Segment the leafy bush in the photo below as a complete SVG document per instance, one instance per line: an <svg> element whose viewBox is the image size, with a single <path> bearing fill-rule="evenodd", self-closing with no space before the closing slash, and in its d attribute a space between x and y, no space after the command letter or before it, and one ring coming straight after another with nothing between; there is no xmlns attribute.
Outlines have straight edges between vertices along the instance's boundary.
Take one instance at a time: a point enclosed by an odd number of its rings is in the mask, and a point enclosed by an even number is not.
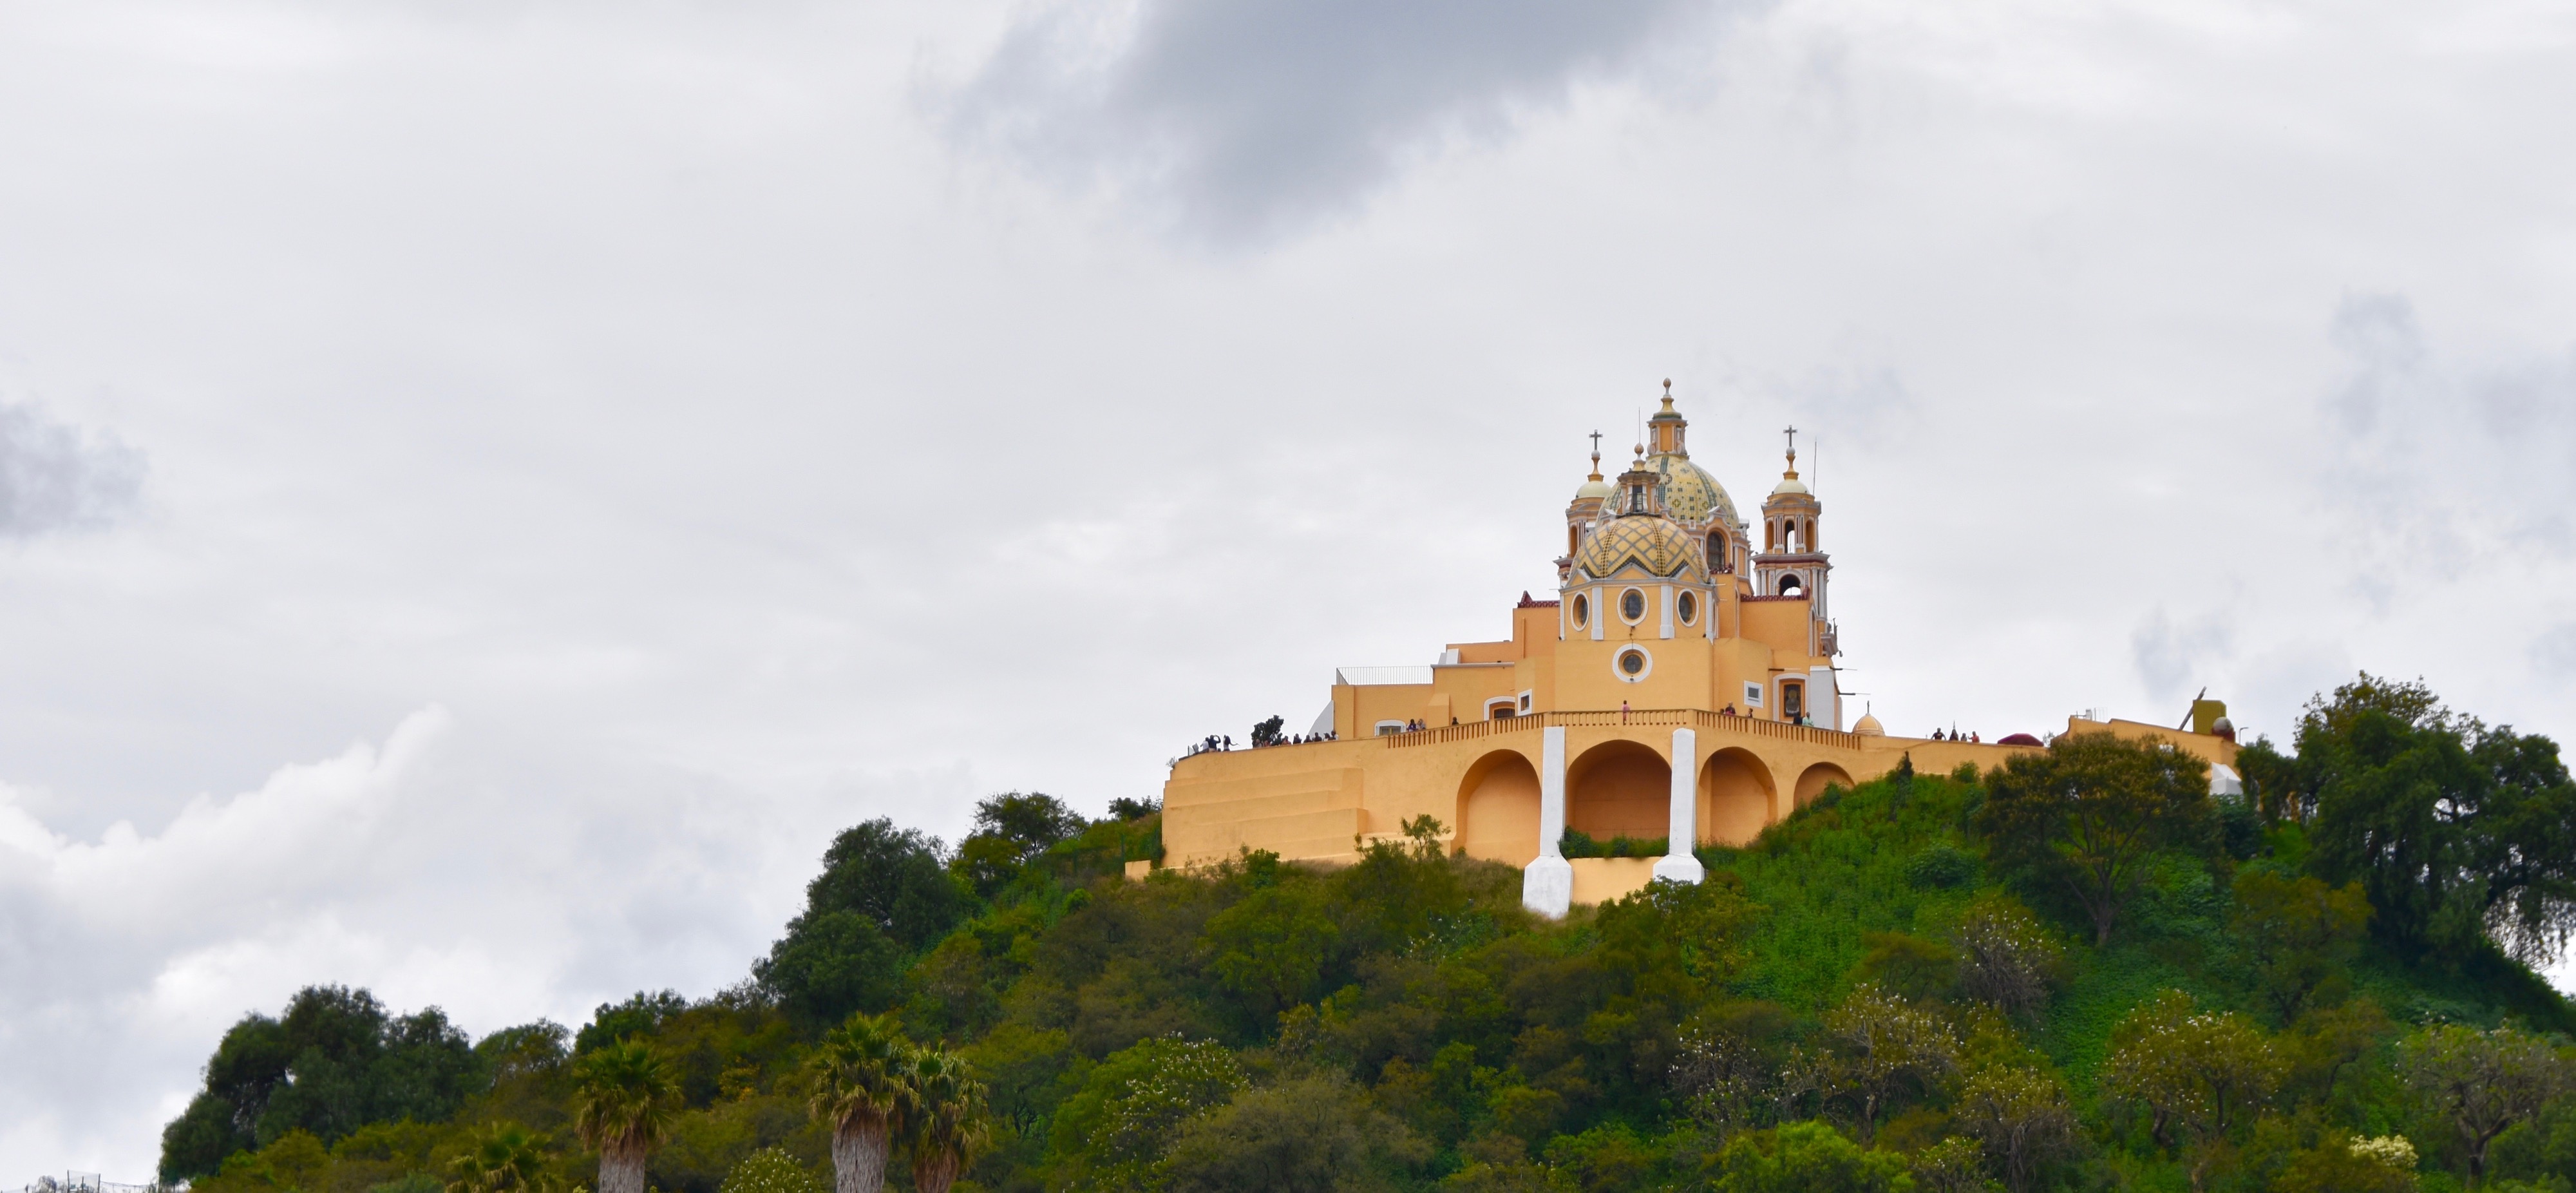
<svg viewBox="0 0 2576 1193"><path fill-rule="evenodd" d="M1917 853L1905 864L1905 879L1917 889L1932 890L1954 889L1968 885L1977 875L1978 863L1974 856L1943 841Z"/></svg>

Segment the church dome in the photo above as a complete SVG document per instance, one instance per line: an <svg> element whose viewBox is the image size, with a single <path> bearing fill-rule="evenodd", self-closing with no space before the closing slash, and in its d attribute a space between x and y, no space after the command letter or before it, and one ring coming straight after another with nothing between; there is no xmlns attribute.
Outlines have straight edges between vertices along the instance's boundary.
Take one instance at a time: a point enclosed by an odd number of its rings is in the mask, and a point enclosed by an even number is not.
<svg viewBox="0 0 2576 1193"><path fill-rule="evenodd" d="M1606 502L1617 492L1615 486L1603 479L1596 473L1579 487L1575 496L1575 501L1594 500Z"/></svg>
<svg viewBox="0 0 2576 1193"><path fill-rule="evenodd" d="M1851 732L1857 735L1872 736L1885 736L1883 726L1873 715L1866 713L1853 724Z"/></svg>
<svg viewBox="0 0 2576 1193"><path fill-rule="evenodd" d="M1714 477L1681 454L1666 454L1652 457L1648 464L1662 476L1658 486L1664 507L1671 517L1685 523L1704 524L1714 519L1730 527L1742 524L1730 497Z"/></svg>
<svg viewBox="0 0 2576 1193"><path fill-rule="evenodd" d="M1773 496L1792 494L1808 494L1811 490L1792 472L1783 478L1772 491Z"/></svg>
<svg viewBox="0 0 2576 1193"><path fill-rule="evenodd" d="M1593 579L1608 579L1624 567L1635 566L1655 578L1672 579L1697 570L1695 537L1669 518L1652 515L1631 515L1605 519L1597 523L1572 561L1574 567Z"/></svg>

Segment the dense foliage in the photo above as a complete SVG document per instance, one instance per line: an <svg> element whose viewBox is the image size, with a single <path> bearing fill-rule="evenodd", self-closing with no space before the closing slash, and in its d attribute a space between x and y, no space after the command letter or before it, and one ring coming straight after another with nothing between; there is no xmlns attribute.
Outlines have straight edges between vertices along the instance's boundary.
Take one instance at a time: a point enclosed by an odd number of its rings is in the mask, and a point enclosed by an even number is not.
<svg viewBox="0 0 2576 1193"><path fill-rule="evenodd" d="M665 991L605 1006L577 1032L541 1022L467 1044L432 1011L396 1019L349 990L307 990L279 1019L249 1016L217 1048L202 1095L165 1135L164 1179L194 1178L205 1193L567 1193L600 1180L600 1146L635 1146L645 1185L674 1193L893 1188L1015 1190L2014 1190L2576 1190L2576 1014L2526 965L2564 941L2575 799L2553 744L2444 712L2420 687L2364 678L2311 705L2290 753L2249 746L2245 801L2211 800L2196 763L2165 750L2083 736L1991 773L1915 774L1830 791L1743 850L1704 849L1705 884L1664 885L1552 924L1520 909L1518 871L1447 855L1431 822L1329 870L1250 853L1212 871L1125 880L1123 863L1160 853L1155 811L1134 801L1094 824L1040 794L995 796L956 848L876 820L834 840L802 912L744 985L695 1002Z"/></svg>

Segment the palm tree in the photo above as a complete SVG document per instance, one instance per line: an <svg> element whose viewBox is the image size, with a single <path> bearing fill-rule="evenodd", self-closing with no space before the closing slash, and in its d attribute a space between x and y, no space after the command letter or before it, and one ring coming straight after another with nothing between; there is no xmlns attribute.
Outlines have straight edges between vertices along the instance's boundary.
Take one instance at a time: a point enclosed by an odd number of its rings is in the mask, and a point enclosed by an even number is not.
<svg viewBox="0 0 2576 1193"><path fill-rule="evenodd" d="M645 1193L645 1159L651 1147L659 1141L678 1101L677 1083L653 1048L641 1040L622 1040L593 1051L575 1062L576 1128L584 1143L600 1151L599 1193Z"/></svg>
<svg viewBox="0 0 2576 1193"><path fill-rule="evenodd" d="M945 1193L987 1138L989 1123L985 1088L969 1076L963 1058L934 1045L915 1052L906 1070L901 1122L911 1152L914 1181L919 1193Z"/></svg>
<svg viewBox="0 0 2576 1193"><path fill-rule="evenodd" d="M543 1171L548 1138L514 1122L495 1122L471 1143L470 1149L450 1163L449 1170L453 1178L447 1185L447 1193L533 1193L544 1184Z"/></svg>
<svg viewBox="0 0 2576 1193"><path fill-rule="evenodd" d="M904 1104L905 1076L913 1049L885 1018L854 1013L844 1024L827 1032L807 1062L811 1114L830 1124L835 1193L877 1193L882 1188L892 1132Z"/></svg>

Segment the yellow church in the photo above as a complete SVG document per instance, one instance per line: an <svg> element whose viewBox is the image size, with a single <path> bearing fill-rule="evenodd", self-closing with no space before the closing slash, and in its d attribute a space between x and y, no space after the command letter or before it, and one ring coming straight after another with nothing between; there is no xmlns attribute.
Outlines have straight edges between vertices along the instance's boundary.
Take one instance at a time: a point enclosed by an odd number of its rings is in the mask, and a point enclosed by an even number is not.
<svg viewBox="0 0 2576 1193"><path fill-rule="evenodd" d="M1163 794L1165 865L1204 866L1259 849L1293 860L1340 863L1426 814L1443 824L1451 849L1523 868L1525 904L1547 916L1621 895L1658 878L1697 882L1703 875L1693 844L1741 844L1826 790L1887 774L1909 753L1916 770L1946 772L1967 761L1984 768L2037 743L1991 744L1890 736L1867 714L1847 724L1820 501L1799 475L1793 432L1783 474L1749 521L1715 478L1689 458L1686 419L1666 390L1629 467L1612 482L1595 466L1568 504L1556 600L1518 599L1505 640L1449 643L1429 665L1339 667L1328 708L1309 732L1282 744L1199 752L1175 761ZM2190 730L2070 718L2069 728L2161 737L2213 763L2213 783L2231 782L2235 745L2215 702L2201 702ZM1563 858L1558 843L1569 828L1596 838L1669 839L1663 858Z"/></svg>

